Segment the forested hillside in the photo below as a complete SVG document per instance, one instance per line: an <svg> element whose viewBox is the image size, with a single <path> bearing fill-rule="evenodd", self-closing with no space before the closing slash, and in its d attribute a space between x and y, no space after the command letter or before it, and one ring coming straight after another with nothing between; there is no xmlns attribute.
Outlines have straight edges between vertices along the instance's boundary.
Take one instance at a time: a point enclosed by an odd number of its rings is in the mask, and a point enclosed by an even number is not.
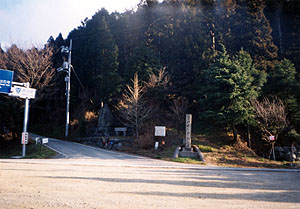
<svg viewBox="0 0 300 209"><path fill-rule="evenodd" d="M64 39L61 34L56 38L50 37L46 45L53 49L52 62L52 69L60 67L62 63L60 47L69 45L71 38L73 42L72 55L72 64L81 84L72 73L71 92L71 124L81 130L76 133L83 136L87 134L89 119L97 114L102 102L108 104L117 119L124 100L124 90L133 85L138 85L143 91L138 102L150 110L139 128L143 131L150 124L162 124L179 129L184 121L184 113L188 112L194 115L195 120L209 121L220 125L233 133L235 141L240 137L254 147L264 146L262 141L268 141L270 135L274 135L279 143L287 145L299 141L300 125L300 96L299 92L300 52L300 0L165 0L161 2L154 0L143 0L137 10L120 13L108 13L105 9L101 9L93 15L91 19L83 19L81 25L76 28ZM63 73L56 73L39 100L32 104L31 117L31 126L41 129L43 124L55 123L63 127L65 112L65 85ZM17 133L21 126L19 108L12 99L0 95L0 111L2 119L0 123L1 140L8 136L7 130ZM10 63L15 45L6 51L0 50L0 68L20 71L22 65L15 68ZM136 72L138 82L132 82ZM21 54L29 52L19 49ZM122 108L128 108L131 104L126 104ZM56 128L48 126L48 131ZM280 108L281 112L273 111ZM122 119L116 123L122 123Z"/></svg>

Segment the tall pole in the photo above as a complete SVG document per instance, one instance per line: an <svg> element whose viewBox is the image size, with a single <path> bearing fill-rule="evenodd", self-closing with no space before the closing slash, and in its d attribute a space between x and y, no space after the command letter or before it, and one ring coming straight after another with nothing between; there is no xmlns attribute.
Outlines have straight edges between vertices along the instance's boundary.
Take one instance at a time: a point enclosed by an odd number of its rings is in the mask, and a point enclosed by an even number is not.
<svg viewBox="0 0 300 209"><path fill-rule="evenodd" d="M67 98L66 115L66 121L65 136L66 138L69 134L69 113L70 97L70 84L71 68L71 58L72 42L72 38L70 41L69 53L68 60L68 74L66 78L66 83L67 81L66 86L67 86L66 93Z"/></svg>
<svg viewBox="0 0 300 209"><path fill-rule="evenodd" d="M27 131L28 118L29 114L29 100L27 97L25 101L24 117L23 128L23 132L26 133ZM26 142L24 139L24 142L22 146L22 157L25 157L26 153ZM25 86L27 88L29 88L29 83L26 83Z"/></svg>

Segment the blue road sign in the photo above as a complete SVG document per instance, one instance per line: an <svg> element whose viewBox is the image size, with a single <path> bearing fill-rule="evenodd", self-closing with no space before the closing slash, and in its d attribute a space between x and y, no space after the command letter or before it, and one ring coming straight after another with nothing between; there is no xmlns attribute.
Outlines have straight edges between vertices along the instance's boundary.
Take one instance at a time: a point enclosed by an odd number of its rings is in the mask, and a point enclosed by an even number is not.
<svg viewBox="0 0 300 209"><path fill-rule="evenodd" d="M10 93L12 85L13 79L13 71L4 70L0 69L0 93Z"/></svg>

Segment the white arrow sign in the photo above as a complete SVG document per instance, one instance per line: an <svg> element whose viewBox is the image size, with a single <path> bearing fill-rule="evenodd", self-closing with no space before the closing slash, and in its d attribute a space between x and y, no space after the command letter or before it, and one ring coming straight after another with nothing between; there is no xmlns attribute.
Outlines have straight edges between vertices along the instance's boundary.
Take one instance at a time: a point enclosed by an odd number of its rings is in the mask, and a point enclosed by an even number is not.
<svg viewBox="0 0 300 209"><path fill-rule="evenodd" d="M31 88L27 88L18 86L13 86L11 89L11 93L8 95L22 98L34 99L36 94L36 89Z"/></svg>

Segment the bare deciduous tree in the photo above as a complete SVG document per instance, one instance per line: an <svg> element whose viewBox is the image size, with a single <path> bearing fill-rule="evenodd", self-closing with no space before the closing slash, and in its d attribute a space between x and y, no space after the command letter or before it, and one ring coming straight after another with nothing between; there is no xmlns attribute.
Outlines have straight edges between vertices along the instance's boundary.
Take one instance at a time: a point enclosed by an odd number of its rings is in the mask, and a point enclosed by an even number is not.
<svg viewBox="0 0 300 209"><path fill-rule="evenodd" d="M30 87L38 89L38 93L35 101L41 99L45 94L45 89L54 84L52 81L56 70L52 66L52 61L53 49L49 46L45 46L44 48L40 49L33 47L30 49L25 50L19 49L15 44L9 48L5 54L5 68L9 70L13 70L15 73L15 77L16 81L24 83L29 81Z"/></svg>
<svg viewBox="0 0 300 209"><path fill-rule="evenodd" d="M2 49L0 44L0 66L1 70L3 68L5 68L5 63L7 59L6 60L6 55Z"/></svg>
<svg viewBox="0 0 300 209"><path fill-rule="evenodd" d="M260 101L256 100L252 100L252 104L255 110L258 123L260 128L262 132L263 139L268 142L271 142L272 146L272 148L270 152L270 158L272 153L273 153L273 160L275 160L275 156L274 145L277 139L279 134L286 128L288 124L286 116L285 106L281 100L276 98L275 98L271 100L265 97ZM269 135L270 136L274 136L274 141L270 141Z"/></svg>
<svg viewBox="0 0 300 209"><path fill-rule="evenodd" d="M145 96L147 99L148 103L152 110L152 114L151 119L154 123L159 124L165 123L169 100L168 96L169 90L169 82L170 78L166 71L165 72L165 67L158 72L158 74L152 73L149 79L146 83L145 81L145 86L147 89Z"/></svg>
<svg viewBox="0 0 300 209"><path fill-rule="evenodd" d="M170 78L165 71L165 68L164 68L160 70L158 75L156 75L153 73L151 74L148 82L146 82L146 85L147 89L150 88L155 88L159 86L163 86L165 89L167 85L170 79Z"/></svg>
<svg viewBox="0 0 300 209"><path fill-rule="evenodd" d="M265 138L268 142L269 139L268 136L273 136L277 137L280 132L285 128L287 127L287 121L285 109L285 106L281 100L275 98L271 100L265 97L260 101L256 100L252 100L252 104L255 110L256 116L261 127L265 134Z"/></svg>
<svg viewBox="0 0 300 209"><path fill-rule="evenodd" d="M127 85L127 88L123 94L122 97L121 101L119 103L116 108L118 109L120 114L120 118L124 124L135 129L136 138L138 139L139 135L139 131L140 129L149 118L151 113L151 109L147 107L146 108L146 103L144 99L142 98L145 90L146 89L139 84L138 75L136 72L132 81L133 85L134 86Z"/></svg>
<svg viewBox="0 0 300 209"><path fill-rule="evenodd" d="M177 129L177 133L180 134L181 127L185 120L185 116L187 107L187 103L188 103L186 98L184 97L177 97L177 98L172 99L173 103L170 107L171 112L169 115L172 120L175 124Z"/></svg>

